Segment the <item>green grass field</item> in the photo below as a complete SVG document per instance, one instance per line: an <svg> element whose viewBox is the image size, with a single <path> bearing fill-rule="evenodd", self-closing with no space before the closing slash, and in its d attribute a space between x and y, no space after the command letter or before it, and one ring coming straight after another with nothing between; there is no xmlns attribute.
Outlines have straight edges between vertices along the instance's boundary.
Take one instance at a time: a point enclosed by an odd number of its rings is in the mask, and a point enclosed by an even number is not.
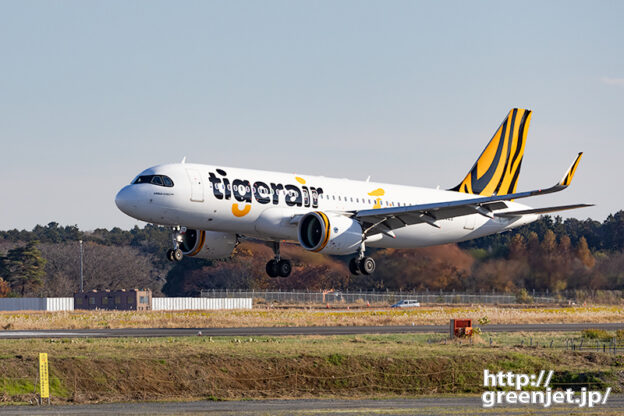
<svg viewBox="0 0 624 416"><path fill-rule="evenodd" d="M620 370L624 363L621 357L594 351L573 351L561 348L570 338L580 342L581 334L552 333L533 337L532 346L518 334L493 334L491 346L487 333L472 342L444 340L439 334L281 337L215 337L79 339L55 339L0 340L0 403L26 403L34 399L38 352L47 352L49 356L53 402L75 403L109 401L161 400L336 397L347 398L375 398L440 394L474 394L481 392L483 369L536 373L542 370L555 370L553 385L603 389L609 386L620 392L622 384Z"/></svg>

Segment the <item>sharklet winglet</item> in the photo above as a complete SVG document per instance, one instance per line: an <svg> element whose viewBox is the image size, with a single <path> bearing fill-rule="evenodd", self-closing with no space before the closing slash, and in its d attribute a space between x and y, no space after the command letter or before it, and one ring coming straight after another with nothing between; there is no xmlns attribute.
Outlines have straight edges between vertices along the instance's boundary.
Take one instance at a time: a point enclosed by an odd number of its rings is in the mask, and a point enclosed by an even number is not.
<svg viewBox="0 0 624 416"><path fill-rule="evenodd" d="M583 152L579 152L575 160L569 168L561 180L558 184L559 186L563 186L565 187L569 186L573 178L581 158L583 154Z"/></svg>

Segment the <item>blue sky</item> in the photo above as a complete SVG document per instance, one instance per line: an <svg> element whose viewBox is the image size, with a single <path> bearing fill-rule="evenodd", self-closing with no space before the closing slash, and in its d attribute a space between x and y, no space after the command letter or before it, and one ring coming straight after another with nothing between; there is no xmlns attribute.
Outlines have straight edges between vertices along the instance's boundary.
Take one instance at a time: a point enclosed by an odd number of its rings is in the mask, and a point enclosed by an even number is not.
<svg viewBox="0 0 624 416"><path fill-rule="evenodd" d="M4 180L4 196L0 205L0 229L27 228L54 221L87 229L117 226L128 228L138 223L118 211L113 202L116 191L147 166L186 159L193 162L336 176L424 186L452 187L462 179L511 107L534 109L518 191L547 186L559 179L578 151L586 152L570 190L527 202L535 206L584 202L598 205L567 215L601 220L624 207L620 181L624 148L620 126L624 107L624 4L619 2L543 2L289 1L105 1L0 1L0 172Z"/></svg>

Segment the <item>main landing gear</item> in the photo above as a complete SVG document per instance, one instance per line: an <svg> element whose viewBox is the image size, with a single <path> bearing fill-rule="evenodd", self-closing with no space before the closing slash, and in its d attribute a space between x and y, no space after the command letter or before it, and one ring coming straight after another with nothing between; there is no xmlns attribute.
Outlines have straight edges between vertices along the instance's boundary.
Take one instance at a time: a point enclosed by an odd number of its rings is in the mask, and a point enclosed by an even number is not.
<svg viewBox="0 0 624 416"><path fill-rule="evenodd" d="M266 266L266 273L271 277L288 277L292 270L292 266L289 260L280 258L280 251L279 242L273 242L273 249L275 256L275 258L269 261Z"/></svg>
<svg viewBox="0 0 624 416"><path fill-rule="evenodd" d="M178 262L182 260L183 256L183 255L182 251L178 248L179 249L169 249L166 254L169 261L174 261Z"/></svg>
<svg viewBox="0 0 624 416"><path fill-rule="evenodd" d="M357 275L361 273L365 275L369 275L373 273L375 269L376 265L374 259L370 257L364 255L365 249L364 241L362 243L357 256L352 258L349 263L349 270L353 275Z"/></svg>
<svg viewBox="0 0 624 416"><path fill-rule="evenodd" d="M183 252L179 247L183 240L183 238L180 227L174 227L172 233L172 239L173 249L169 249L166 255L168 260L171 261L180 262L183 257Z"/></svg>

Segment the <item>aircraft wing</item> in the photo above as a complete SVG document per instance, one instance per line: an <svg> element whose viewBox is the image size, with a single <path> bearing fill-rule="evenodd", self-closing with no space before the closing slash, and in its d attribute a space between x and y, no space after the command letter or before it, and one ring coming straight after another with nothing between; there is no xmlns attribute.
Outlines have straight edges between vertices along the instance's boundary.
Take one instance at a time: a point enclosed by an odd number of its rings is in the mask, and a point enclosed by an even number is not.
<svg viewBox="0 0 624 416"><path fill-rule="evenodd" d="M490 218L499 217L519 216L530 213L551 212L561 209L570 209L591 206L586 204L581 204L532 210L519 211L496 214L495 212L507 208L506 201L553 193L567 188L570 184L582 155L580 152L577 157L564 176L559 182L549 188L517 193L465 199L400 207L394 207L356 211L353 216L362 223L365 234L370 235L380 233L395 237L391 230L414 224L427 223L439 229L439 225L435 222L440 220L464 216L477 213Z"/></svg>

